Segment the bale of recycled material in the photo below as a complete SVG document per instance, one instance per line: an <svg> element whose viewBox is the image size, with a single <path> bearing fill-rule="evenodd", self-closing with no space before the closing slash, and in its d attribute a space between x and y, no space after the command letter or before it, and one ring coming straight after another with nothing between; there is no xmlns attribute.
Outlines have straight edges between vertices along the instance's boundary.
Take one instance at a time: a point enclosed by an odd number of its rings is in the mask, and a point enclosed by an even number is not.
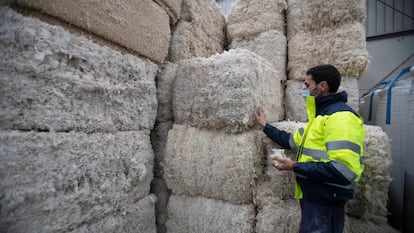
<svg viewBox="0 0 414 233"><path fill-rule="evenodd" d="M326 27L316 31L301 31L288 38L288 55L289 59L287 67L289 79L304 80L306 71L309 68L321 64L331 64L337 67L343 77L347 77L360 78L366 69L369 61L369 55L366 49L365 30L362 23L356 22L357 23L348 24L337 27Z"/></svg>
<svg viewBox="0 0 414 233"><path fill-rule="evenodd" d="M169 121L165 122L157 122L154 127L154 128L151 132L151 142L154 152L154 176L160 178L164 177L163 176L164 170L164 159L166 151L165 150L167 139L168 133L171 128L172 128L173 123L172 121Z"/></svg>
<svg viewBox="0 0 414 233"><path fill-rule="evenodd" d="M290 199L288 200L281 200L277 203L267 204L262 207L264 208L259 208L256 218L257 221L256 226L256 233L266 233L283 232L292 233L299 232L300 221L301 217L301 211L299 205L299 200Z"/></svg>
<svg viewBox="0 0 414 233"><path fill-rule="evenodd" d="M133 0L119 1L106 0L92 1L84 1L70 0L60 1L38 0L34 1L30 0L14 0L20 7L36 11L42 14L51 16L55 19L66 22L67 24L76 26L100 38L111 42L133 51L158 63L162 63L167 56L171 34L168 14L157 4L151 0L143 0L137 1Z"/></svg>
<svg viewBox="0 0 414 233"><path fill-rule="evenodd" d="M271 122L281 120L284 114L282 103L283 95L281 89L280 75L273 69L269 65L267 61L253 53L245 49L236 49L208 58L197 58L181 61L177 70L175 82L173 88L173 114L175 123L188 125L200 128L205 128L235 133L242 132L251 129L255 124L255 119L253 113L258 106L262 106Z"/></svg>
<svg viewBox="0 0 414 233"><path fill-rule="evenodd" d="M195 232L212 233L222 232L223 233L249 233L254 232L255 212L254 206L252 204L242 205L238 205L215 199L198 196L192 197L185 195L171 195L168 204L169 219L166 223L168 233L191 233Z"/></svg>
<svg viewBox="0 0 414 233"><path fill-rule="evenodd" d="M227 39L229 44L236 39L254 37L263 32L275 30L285 34L285 20L284 11L286 10L287 6L286 0L264 0L260 1L242 0L236 0L233 4L226 19L227 19Z"/></svg>
<svg viewBox="0 0 414 233"><path fill-rule="evenodd" d="M366 0L333 0L329 1L319 0L287 0L288 7L286 15L287 21L287 32L289 37L294 36L296 33L306 31L317 31L324 27L328 27L332 28L341 25L357 22L363 22L366 16Z"/></svg>
<svg viewBox="0 0 414 233"><path fill-rule="evenodd" d="M390 143L387 135L380 127L365 125L366 131L366 136L364 142L364 154L363 159L365 167L360 180L357 186L356 193L356 197L348 202L347 207L347 214L363 220L368 220L380 224L387 221L387 208L388 188L391 181L390 175L392 162Z"/></svg>
<svg viewBox="0 0 414 233"><path fill-rule="evenodd" d="M253 193L255 189L257 177L262 173L262 161L263 157L262 146L260 138L255 131L248 132L237 134L230 134L219 131L203 130L192 127L174 124L172 129L168 132L168 138L166 146L164 173L164 178L168 187L175 194L184 194L194 196L201 196L214 198L238 204L244 204L253 202Z"/></svg>
<svg viewBox="0 0 414 233"><path fill-rule="evenodd" d="M304 86L303 81L295 80L287 80L286 85L285 95L285 99L286 119L295 121L306 122L308 119L306 111L306 106L305 101L301 95L301 90L302 92ZM359 93L358 88L358 79L352 78L342 77L340 86L337 92L346 91L348 95L348 99L347 104L353 109L357 112L359 111L359 101L358 97Z"/></svg>
<svg viewBox="0 0 414 233"><path fill-rule="evenodd" d="M234 49L239 48L243 48L255 53L261 57L267 60L275 70L279 72L282 80L285 80L284 74L286 73L287 42L286 37L282 32L274 30L270 30L259 34L258 36L249 38L237 38L230 44L229 48Z"/></svg>
<svg viewBox="0 0 414 233"><path fill-rule="evenodd" d="M214 54L223 52L226 42L226 36L225 31L226 25L225 18L220 8L215 1L195 0L183 0L183 1L180 19L172 30L172 35L169 50L168 60L175 63L183 59L187 59L195 57L208 57Z"/></svg>
<svg viewBox="0 0 414 233"><path fill-rule="evenodd" d="M156 86L158 106L157 113L157 122L171 121L173 120L172 107L172 100L173 96L172 91L173 84L175 80L176 72L178 65L174 63L166 62L162 66L158 71L156 79Z"/></svg>
<svg viewBox="0 0 414 233"><path fill-rule="evenodd" d="M2 54L0 58L0 117L0 129L41 130L48 131L62 131L79 130L91 132L96 131L103 131L152 129L155 121L157 108L156 91L154 78L158 67L150 61L116 51L107 47L98 45L83 37L72 34L57 26L52 26L32 18L23 16L3 6L0 10L0 50Z"/></svg>
<svg viewBox="0 0 414 233"><path fill-rule="evenodd" d="M87 226L108 218L118 219L130 212L132 218L139 216L154 219L153 200L151 212L147 209L140 209L135 206L136 201L149 194L151 181L153 177L153 154L150 141L149 131L137 131L119 132L114 134L100 133L89 134L83 133L61 133L0 131L0 195L2 199L2 210L0 214L0 232L22 232L33 231L40 232L49 231L63 232L75 229L83 225ZM120 227L131 228L140 227L139 224L151 224L132 221L128 222L122 221ZM125 213L117 211L121 209L126 209ZM102 227L108 227L104 220Z"/></svg>

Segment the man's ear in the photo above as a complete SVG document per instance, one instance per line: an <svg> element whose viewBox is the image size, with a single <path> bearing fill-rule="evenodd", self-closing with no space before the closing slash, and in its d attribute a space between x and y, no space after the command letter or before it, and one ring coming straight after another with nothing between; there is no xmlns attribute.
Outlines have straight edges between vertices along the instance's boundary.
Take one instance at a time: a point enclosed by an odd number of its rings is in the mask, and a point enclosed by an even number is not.
<svg viewBox="0 0 414 233"><path fill-rule="evenodd" d="M330 90L328 83L325 81L323 81L320 83L322 92L329 92Z"/></svg>

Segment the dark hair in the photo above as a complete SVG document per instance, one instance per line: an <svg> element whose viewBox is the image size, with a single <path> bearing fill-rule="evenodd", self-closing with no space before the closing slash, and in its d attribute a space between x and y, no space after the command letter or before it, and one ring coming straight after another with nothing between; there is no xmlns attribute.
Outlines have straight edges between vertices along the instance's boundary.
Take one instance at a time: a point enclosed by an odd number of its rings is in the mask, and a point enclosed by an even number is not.
<svg viewBox="0 0 414 233"><path fill-rule="evenodd" d="M339 87L341 81L341 77L339 72L336 68L335 66L328 64L322 64L324 65L319 65L311 68L307 70L306 75L311 75L316 84L321 83L319 82L325 81L327 82L331 93L336 93Z"/></svg>

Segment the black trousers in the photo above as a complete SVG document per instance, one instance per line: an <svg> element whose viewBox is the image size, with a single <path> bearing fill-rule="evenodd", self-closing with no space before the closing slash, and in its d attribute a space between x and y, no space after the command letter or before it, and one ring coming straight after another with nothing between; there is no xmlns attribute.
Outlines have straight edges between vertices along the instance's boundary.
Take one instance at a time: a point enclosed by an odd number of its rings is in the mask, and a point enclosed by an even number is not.
<svg viewBox="0 0 414 233"><path fill-rule="evenodd" d="M301 214L300 233L342 233L344 228L345 214L345 202L341 202L336 204L329 204L313 202L308 200L301 199L300 202L301 210Z"/></svg>

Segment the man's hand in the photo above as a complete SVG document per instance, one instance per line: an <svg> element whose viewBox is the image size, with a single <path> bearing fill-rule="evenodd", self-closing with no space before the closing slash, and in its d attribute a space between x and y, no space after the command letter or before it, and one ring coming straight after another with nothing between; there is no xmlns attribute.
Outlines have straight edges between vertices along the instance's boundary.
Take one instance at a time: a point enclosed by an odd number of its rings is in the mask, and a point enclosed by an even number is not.
<svg viewBox="0 0 414 233"><path fill-rule="evenodd" d="M264 128L266 125L266 121L264 112L262 108L263 107L258 107L254 113L255 113L256 121Z"/></svg>
<svg viewBox="0 0 414 233"><path fill-rule="evenodd" d="M289 158L280 157L276 157L272 159L272 164L276 169L281 170L292 170L295 164L295 161L294 161Z"/></svg>

